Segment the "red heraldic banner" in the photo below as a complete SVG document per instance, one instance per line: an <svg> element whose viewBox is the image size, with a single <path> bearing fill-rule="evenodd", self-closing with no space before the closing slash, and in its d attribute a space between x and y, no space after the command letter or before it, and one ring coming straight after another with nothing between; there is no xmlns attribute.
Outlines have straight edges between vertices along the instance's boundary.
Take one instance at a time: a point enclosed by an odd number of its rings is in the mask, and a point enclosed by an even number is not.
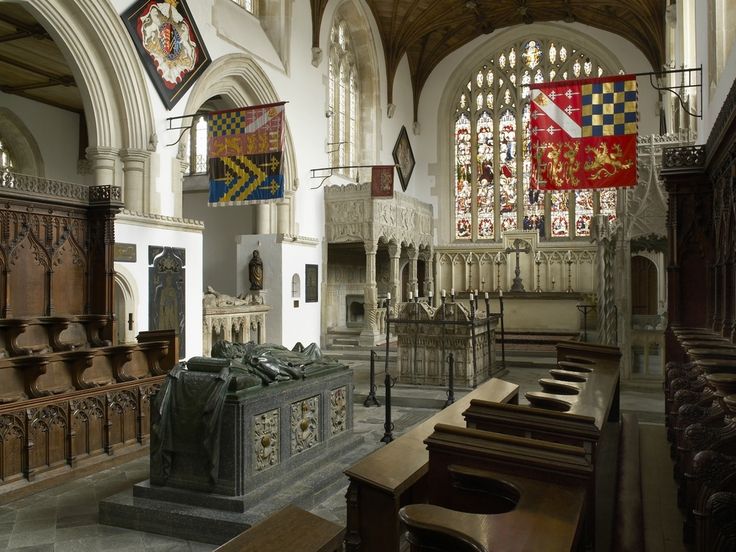
<svg viewBox="0 0 736 552"><path fill-rule="evenodd" d="M593 79L536 84L531 86L531 134L532 164L531 187L548 190L581 189L636 186L637 180L637 144L638 128L637 85L635 77L630 74Z"/></svg>

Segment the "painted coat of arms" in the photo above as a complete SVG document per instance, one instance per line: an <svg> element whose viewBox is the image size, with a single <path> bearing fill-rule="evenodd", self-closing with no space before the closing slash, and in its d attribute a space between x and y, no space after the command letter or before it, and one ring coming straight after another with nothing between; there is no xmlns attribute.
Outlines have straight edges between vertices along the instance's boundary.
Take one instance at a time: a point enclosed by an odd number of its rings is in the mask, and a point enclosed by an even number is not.
<svg viewBox="0 0 736 552"><path fill-rule="evenodd" d="M139 0L124 13L122 17L145 67L167 109L171 109L205 69L211 60L188 8L184 0Z"/></svg>

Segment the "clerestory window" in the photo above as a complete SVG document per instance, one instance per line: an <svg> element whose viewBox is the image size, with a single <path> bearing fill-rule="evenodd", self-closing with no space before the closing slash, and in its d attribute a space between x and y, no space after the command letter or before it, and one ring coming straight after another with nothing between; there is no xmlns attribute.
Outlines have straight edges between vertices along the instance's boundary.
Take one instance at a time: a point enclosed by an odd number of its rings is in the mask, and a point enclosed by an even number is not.
<svg viewBox="0 0 736 552"><path fill-rule="evenodd" d="M357 164L359 128L358 121L359 105L358 74L349 31L346 21L336 20L330 35L331 41L328 71L329 75L328 84L328 118L330 142L328 146L333 166L345 166ZM347 170L339 172L347 174Z"/></svg>

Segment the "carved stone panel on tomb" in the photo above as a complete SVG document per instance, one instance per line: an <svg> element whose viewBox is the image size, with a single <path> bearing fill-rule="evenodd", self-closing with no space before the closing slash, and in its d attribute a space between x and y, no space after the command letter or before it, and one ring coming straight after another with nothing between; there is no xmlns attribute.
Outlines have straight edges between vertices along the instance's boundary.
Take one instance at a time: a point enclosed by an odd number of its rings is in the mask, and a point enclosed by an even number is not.
<svg viewBox="0 0 736 552"><path fill-rule="evenodd" d="M149 329L154 330L173 329L178 332L180 345L179 358L183 358L185 354L186 343L185 334L185 253L184 248L177 248L158 246L149 246Z"/></svg>
<svg viewBox="0 0 736 552"><path fill-rule="evenodd" d="M330 434L335 435L346 430L347 426L347 392L344 386L330 391Z"/></svg>
<svg viewBox="0 0 736 552"><path fill-rule="evenodd" d="M296 454L304 451L319 443L319 396L315 396L304 400L291 404L291 455Z"/></svg>
<svg viewBox="0 0 736 552"><path fill-rule="evenodd" d="M276 465L280 462L279 435L279 409L274 409L255 416L254 420L253 431L254 471L259 472Z"/></svg>

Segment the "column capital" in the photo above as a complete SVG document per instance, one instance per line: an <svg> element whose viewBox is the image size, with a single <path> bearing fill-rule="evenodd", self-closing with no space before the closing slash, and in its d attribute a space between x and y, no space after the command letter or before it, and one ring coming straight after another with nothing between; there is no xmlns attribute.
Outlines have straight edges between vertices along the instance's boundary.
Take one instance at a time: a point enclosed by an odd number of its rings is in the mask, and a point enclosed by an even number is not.
<svg viewBox="0 0 736 552"><path fill-rule="evenodd" d="M364 247L366 254L370 254L374 255L377 253L378 245L376 241L370 240L364 240Z"/></svg>
<svg viewBox="0 0 736 552"><path fill-rule="evenodd" d="M392 258L396 258L400 257L401 249L400 245L399 245L394 242L389 242L388 245L388 252L390 257Z"/></svg>

